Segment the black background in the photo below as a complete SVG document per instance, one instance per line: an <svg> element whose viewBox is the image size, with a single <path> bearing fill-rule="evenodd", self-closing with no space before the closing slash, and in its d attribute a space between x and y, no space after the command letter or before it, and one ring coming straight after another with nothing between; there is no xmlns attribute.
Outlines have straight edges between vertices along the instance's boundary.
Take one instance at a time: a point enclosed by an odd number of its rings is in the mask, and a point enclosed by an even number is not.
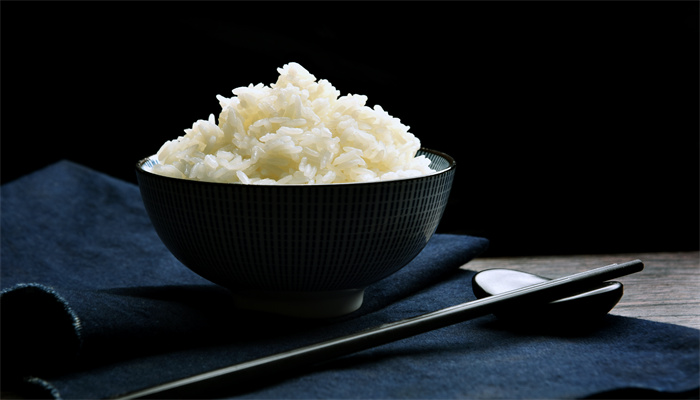
<svg viewBox="0 0 700 400"><path fill-rule="evenodd" d="M232 89L252 83L274 83L278 68L291 61L299 62L319 79L327 79L342 93L363 94L409 126L424 146L451 154L459 163L454 188L439 232L476 234L491 239L490 256L691 250L699 248L698 2L432 2L365 2L243 3L235 2L71 3L1 2L2 178L3 184L61 159L68 159L135 184L134 162L157 151L163 142L178 136L195 121L220 112L216 94L230 97Z"/></svg>

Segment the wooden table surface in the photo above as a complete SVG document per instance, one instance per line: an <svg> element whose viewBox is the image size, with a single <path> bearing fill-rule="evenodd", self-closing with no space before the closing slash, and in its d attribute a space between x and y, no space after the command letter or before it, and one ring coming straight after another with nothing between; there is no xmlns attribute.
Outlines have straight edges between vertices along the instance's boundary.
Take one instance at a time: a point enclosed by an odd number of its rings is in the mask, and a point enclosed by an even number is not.
<svg viewBox="0 0 700 400"><path fill-rule="evenodd" d="M501 258L478 258L466 264L463 268L475 271L479 271L492 268L510 268L532 273L551 278L556 278L615 263L619 263L640 259L644 264L644 271L616 279L624 285L623 297L611 314L644 319L687 326L700 330L700 252L681 252L679 253L649 253L602 255L558 256L548 256Z"/></svg>

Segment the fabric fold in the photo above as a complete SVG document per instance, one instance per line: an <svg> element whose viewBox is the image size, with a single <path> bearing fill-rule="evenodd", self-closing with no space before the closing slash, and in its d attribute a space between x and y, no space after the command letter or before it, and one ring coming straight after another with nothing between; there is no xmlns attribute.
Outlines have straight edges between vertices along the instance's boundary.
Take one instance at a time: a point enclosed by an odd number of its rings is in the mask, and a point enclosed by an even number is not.
<svg viewBox="0 0 700 400"><path fill-rule="evenodd" d="M2 335L0 335L0 345L3 365L12 367L3 369L4 374L20 375L31 371L35 373L44 373L73 363L80 352L82 345L82 328L80 319L75 313L68 302L53 288L39 284L18 284L0 293L0 315L2 319Z"/></svg>

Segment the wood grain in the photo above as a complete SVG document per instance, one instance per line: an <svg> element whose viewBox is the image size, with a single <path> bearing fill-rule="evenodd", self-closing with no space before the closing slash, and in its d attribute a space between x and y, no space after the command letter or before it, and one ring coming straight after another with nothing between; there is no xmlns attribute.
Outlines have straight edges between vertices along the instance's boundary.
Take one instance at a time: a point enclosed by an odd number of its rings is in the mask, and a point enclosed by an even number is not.
<svg viewBox="0 0 700 400"><path fill-rule="evenodd" d="M510 268L537 274L551 278L555 278L606 265L638 259L645 263L645 269L641 272L618 279L624 286L624 295L611 314L644 319L687 326L700 330L700 252L681 252L679 253L653 253L598 255L517 257L475 259L461 268L477 271L493 268Z"/></svg>

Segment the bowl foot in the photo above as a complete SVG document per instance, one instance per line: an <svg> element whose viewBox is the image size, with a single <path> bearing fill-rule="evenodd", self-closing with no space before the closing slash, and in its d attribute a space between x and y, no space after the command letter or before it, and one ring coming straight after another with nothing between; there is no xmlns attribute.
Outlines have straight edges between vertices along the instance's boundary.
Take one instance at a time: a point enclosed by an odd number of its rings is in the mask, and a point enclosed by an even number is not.
<svg viewBox="0 0 700 400"><path fill-rule="evenodd" d="M266 291L233 291L235 305L239 308L249 310L260 311L296 317L311 318L327 318L341 316L355 311L362 305L365 288L361 289L354 289L334 291L312 292L288 292Z"/></svg>

